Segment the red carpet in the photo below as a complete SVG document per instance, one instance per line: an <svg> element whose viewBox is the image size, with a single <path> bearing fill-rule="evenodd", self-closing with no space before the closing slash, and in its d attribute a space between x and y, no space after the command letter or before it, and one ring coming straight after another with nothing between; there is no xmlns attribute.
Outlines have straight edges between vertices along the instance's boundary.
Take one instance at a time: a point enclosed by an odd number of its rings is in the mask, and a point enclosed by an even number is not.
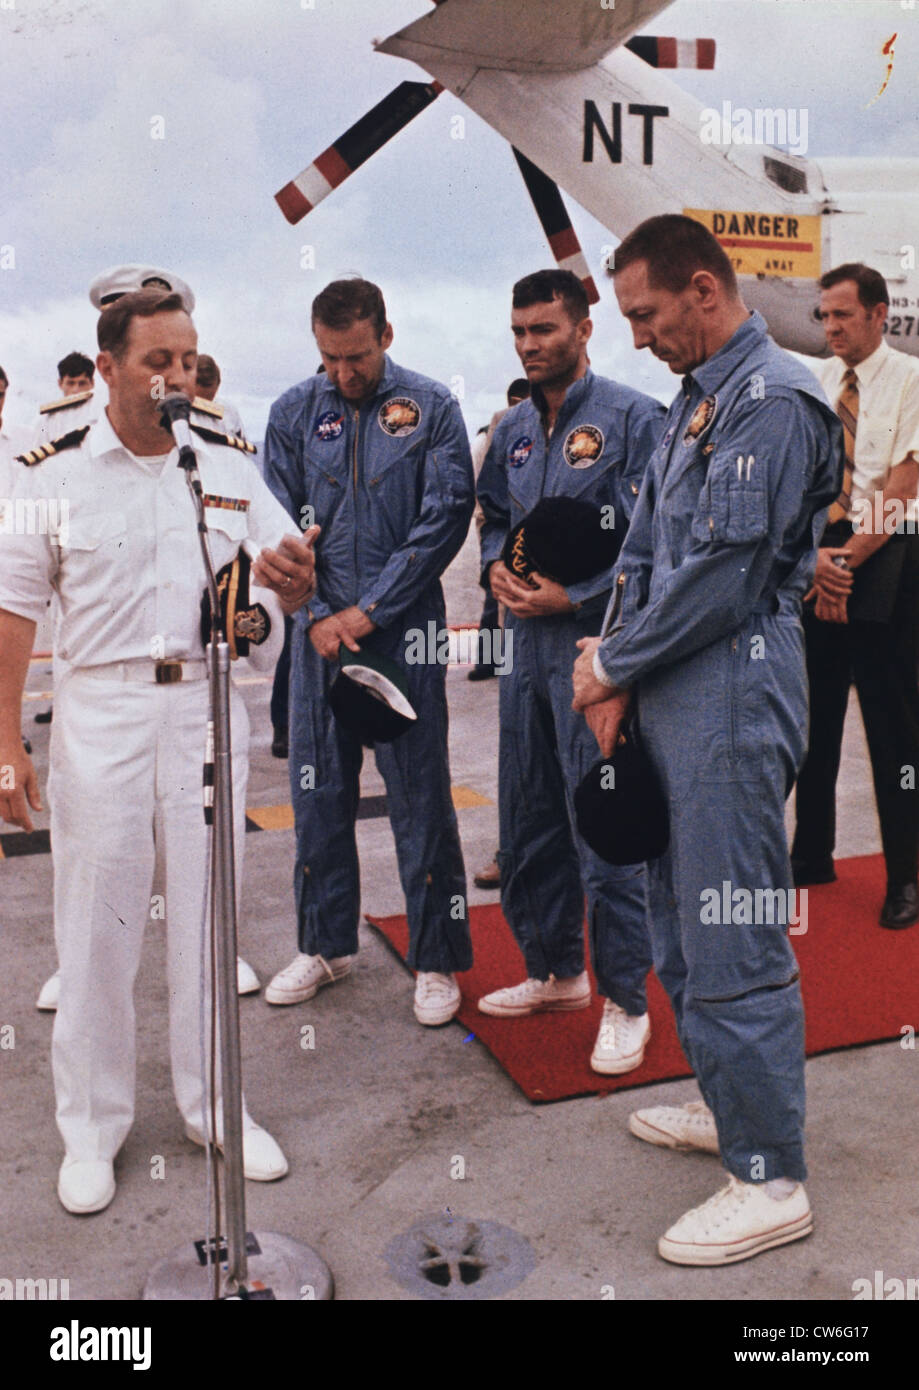
<svg viewBox="0 0 919 1390"><path fill-rule="evenodd" d="M790 937L800 964L806 1019L807 1055L900 1036L904 1025L919 1026L919 924L900 932L879 928L877 920L886 885L882 855L836 860L838 882L808 889L806 934ZM501 986L517 983L524 977L521 955L497 905L471 908L471 930L476 964L458 978L464 995L459 1020L483 1042L531 1101L545 1102L687 1076L690 1072L676 1036L670 1004L655 975L648 980L652 1035L641 1067L621 1078L601 1078L588 1065L603 1006L596 995L590 1009L503 1020L484 1015L475 1007L479 997ZM404 960L408 936L405 916L369 919Z"/></svg>

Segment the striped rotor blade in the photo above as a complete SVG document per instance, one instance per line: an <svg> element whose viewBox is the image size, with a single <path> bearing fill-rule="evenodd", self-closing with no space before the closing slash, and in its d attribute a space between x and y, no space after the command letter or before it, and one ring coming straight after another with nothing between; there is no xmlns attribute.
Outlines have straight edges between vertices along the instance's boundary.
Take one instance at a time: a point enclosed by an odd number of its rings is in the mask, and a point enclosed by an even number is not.
<svg viewBox="0 0 919 1390"><path fill-rule="evenodd" d="M644 36L634 36L623 45L652 67L670 69L682 68L712 70L715 65L716 44L714 39L679 39L668 37Z"/></svg>
<svg viewBox="0 0 919 1390"><path fill-rule="evenodd" d="M311 164L277 193L275 198L287 220L293 224L298 222L352 173L433 102L443 89L439 82L425 83L404 81L350 128Z"/></svg>
<svg viewBox="0 0 919 1390"><path fill-rule="evenodd" d="M557 185L517 149L512 147L515 158L554 256L560 268L572 271L582 281L590 304L599 303L600 296Z"/></svg>

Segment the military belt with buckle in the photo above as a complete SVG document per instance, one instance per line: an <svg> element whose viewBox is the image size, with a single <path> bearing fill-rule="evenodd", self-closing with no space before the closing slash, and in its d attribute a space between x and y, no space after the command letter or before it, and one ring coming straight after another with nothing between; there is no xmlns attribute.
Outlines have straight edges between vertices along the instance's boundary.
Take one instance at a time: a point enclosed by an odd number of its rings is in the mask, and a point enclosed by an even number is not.
<svg viewBox="0 0 919 1390"><path fill-rule="evenodd" d="M164 685L203 679L207 676L207 662L202 659L185 660L164 659L160 660L135 660L107 663L81 669L81 673L100 679L148 683Z"/></svg>

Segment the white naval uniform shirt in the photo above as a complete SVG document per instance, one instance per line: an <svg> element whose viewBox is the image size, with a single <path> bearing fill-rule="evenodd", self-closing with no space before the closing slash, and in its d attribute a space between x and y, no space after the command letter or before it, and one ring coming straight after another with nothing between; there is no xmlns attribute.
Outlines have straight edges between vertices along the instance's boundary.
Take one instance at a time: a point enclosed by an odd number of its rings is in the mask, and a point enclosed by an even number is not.
<svg viewBox="0 0 919 1390"><path fill-rule="evenodd" d="M858 516L857 504L867 498L873 508L875 492L884 488L892 468L903 461L912 453L919 457L919 360L882 343L876 350L853 369L857 378L859 401L849 519ZM842 390L846 365L838 356L816 363L814 369L831 405L835 408ZM905 509L907 520L919 520L919 507L913 498Z"/></svg>
<svg viewBox="0 0 919 1390"><path fill-rule="evenodd" d="M88 399L82 401L75 396L73 405L62 405L39 414L31 430L29 448L61 438L73 430L95 423L104 415L106 403L104 386L95 386Z"/></svg>
<svg viewBox="0 0 919 1390"><path fill-rule="evenodd" d="M26 531L29 506L37 533L0 535L0 608L38 622L53 591L61 600L56 654L75 667L89 667L116 661L201 658L200 609L204 580L193 506L175 448L160 469L147 467L125 448L104 414L79 447L69 448L33 467L22 467L11 499L25 519L18 531ZM205 508L215 569L233 560L241 544L254 559L261 547L277 547L283 535L296 531L293 522L262 481L248 454L194 437L203 491L212 500Z"/></svg>
<svg viewBox="0 0 919 1390"><path fill-rule="evenodd" d="M247 438L242 419L236 407L230 403L217 398L212 404L220 409L223 414L219 417L212 417L207 422L211 427L244 439Z"/></svg>
<svg viewBox="0 0 919 1390"><path fill-rule="evenodd" d="M31 437L28 429L24 426L10 425L5 422L0 422L0 525L4 514L6 501L10 498L14 482L22 465L13 462L16 457L30 447Z"/></svg>
<svg viewBox="0 0 919 1390"><path fill-rule="evenodd" d="M97 422L105 415L106 399L104 382L95 386L87 399L72 397L73 404L56 404L54 409L40 413L30 430L26 430L27 442L22 447L32 449L38 445L55 441L72 431ZM214 402L224 410L221 418L198 408L192 402L190 422L225 433L245 438L241 419L233 407L220 402Z"/></svg>

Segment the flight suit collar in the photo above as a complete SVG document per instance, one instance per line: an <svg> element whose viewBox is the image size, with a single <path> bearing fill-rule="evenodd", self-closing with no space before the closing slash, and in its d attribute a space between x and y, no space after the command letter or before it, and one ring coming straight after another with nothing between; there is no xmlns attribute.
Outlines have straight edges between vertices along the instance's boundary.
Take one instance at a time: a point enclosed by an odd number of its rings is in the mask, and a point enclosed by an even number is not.
<svg viewBox="0 0 919 1390"><path fill-rule="evenodd" d="M768 334L765 320L755 310L738 328L729 340L707 360L682 378L681 390L671 407L670 425L661 444L667 449L663 468L662 492L669 495L696 464L695 440L686 429L694 418L693 413L708 400L712 407L712 416L718 412L718 394L730 378Z"/></svg>
<svg viewBox="0 0 919 1390"><path fill-rule="evenodd" d="M683 391L685 396L691 395L696 387L702 396L714 395L742 361L768 334L767 324L758 311L753 311L723 346L708 359L683 377Z"/></svg>
<svg viewBox="0 0 919 1390"><path fill-rule="evenodd" d="M556 417L553 435L557 432L560 426L588 395L595 376L589 365L584 375L573 382L566 391L565 398ZM537 410L545 428L545 422L548 411L548 406L539 384L534 384L531 389L531 399Z"/></svg>
<svg viewBox="0 0 919 1390"><path fill-rule="evenodd" d="M399 368L393 363L388 354L384 354L384 371L372 394L362 401L357 408L363 411L372 404L396 388L399 383ZM353 413L355 409L355 403L348 401L341 395L325 373L320 373L320 379L322 383L320 388L328 395L334 398L339 405L348 409Z"/></svg>

